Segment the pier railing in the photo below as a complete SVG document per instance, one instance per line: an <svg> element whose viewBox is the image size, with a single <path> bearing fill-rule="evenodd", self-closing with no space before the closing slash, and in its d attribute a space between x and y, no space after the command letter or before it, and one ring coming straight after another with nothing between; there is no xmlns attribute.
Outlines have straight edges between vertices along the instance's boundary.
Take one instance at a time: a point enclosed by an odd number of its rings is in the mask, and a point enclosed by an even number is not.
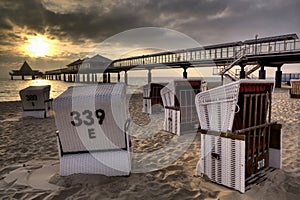
<svg viewBox="0 0 300 200"><path fill-rule="evenodd" d="M113 61L110 67L130 67L143 66L147 65L148 67L159 65L174 65L178 66L186 64L195 64L203 62L219 60L231 60L231 62L241 57L252 55L257 55L277 53L283 53L287 52L300 51L300 40L289 40L287 41L281 41L265 43L246 44L227 47L213 48L196 48L180 50L147 55L132 57L128 58L124 58Z"/></svg>

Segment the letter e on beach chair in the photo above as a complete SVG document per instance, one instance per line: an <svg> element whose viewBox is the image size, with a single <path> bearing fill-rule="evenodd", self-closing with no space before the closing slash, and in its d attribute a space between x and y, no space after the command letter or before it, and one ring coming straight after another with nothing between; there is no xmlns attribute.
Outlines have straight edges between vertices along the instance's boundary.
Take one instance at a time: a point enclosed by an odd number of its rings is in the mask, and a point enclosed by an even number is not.
<svg viewBox="0 0 300 200"><path fill-rule="evenodd" d="M20 94L23 110L23 117L32 116L30 117L42 118L49 117L50 113L52 109L52 100L54 99L49 99L50 93L50 85L46 85L44 86L30 86L24 89L23 89L19 92Z"/></svg>
<svg viewBox="0 0 300 200"><path fill-rule="evenodd" d="M108 176L125 176L130 174L131 168L131 161L129 145L129 135L128 131L129 125L129 121L127 115L125 85L118 82L118 84L103 84L84 86L79 86L69 87L67 90L54 100L55 119L58 130L58 144L60 159L60 175L65 176L78 173L87 174L102 174Z"/></svg>
<svg viewBox="0 0 300 200"><path fill-rule="evenodd" d="M274 82L263 80L241 80L212 89L196 95L195 101L198 115L201 127L201 156L197 166L197 174L206 176L211 180L215 182L235 189L243 193L253 184L263 180L271 167L276 168L281 168L281 125L271 121L271 99L274 86Z"/></svg>

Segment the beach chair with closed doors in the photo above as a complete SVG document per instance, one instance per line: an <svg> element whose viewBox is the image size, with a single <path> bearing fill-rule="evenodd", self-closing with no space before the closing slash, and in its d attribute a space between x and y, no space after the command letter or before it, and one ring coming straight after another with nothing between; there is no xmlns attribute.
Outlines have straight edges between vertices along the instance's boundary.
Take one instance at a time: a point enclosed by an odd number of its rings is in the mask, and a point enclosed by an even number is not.
<svg viewBox="0 0 300 200"><path fill-rule="evenodd" d="M197 131L199 127L199 121L197 117L196 107L194 102L196 94L202 91L202 79L187 79L173 80L161 90L161 95L165 111L164 124L164 130L175 134L180 135L184 133L193 132Z"/></svg>
<svg viewBox="0 0 300 200"><path fill-rule="evenodd" d="M29 117L27 116L38 118L45 118L50 116L52 109L52 100L54 99L50 99L50 90L51 86L49 85L45 85L43 86L30 86L21 90L19 92L22 104L23 112L23 117Z"/></svg>
<svg viewBox="0 0 300 200"><path fill-rule="evenodd" d="M59 154L60 158L60 175L65 176L73 174L100 174L108 176L126 176L130 174L131 168L131 160L129 142L129 120L127 114L125 84L121 83L115 84L102 84L70 87L58 97L54 99L55 122L58 129L57 133Z"/></svg>
<svg viewBox="0 0 300 200"><path fill-rule="evenodd" d="M162 99L160 93L161 89L167 85L167 83L150 83L143 86L143 112L146 113L150 114L155 113L162 111L163 111L163 104Z"/></svg>
<svg viewBox="0 0 300 200"><path fill-rule="evenodd" d="M300 98L300 79L292 79L291 81L290 79L291 88L289 94L290 92L290 98Z"/></svg>
<svg viewBox="0 0 300 200"><path fill-rule="evenodd" d="M260 80L241 80L206 91L196 95L195 101L198 115L201 127L201 155L197 167L197 174L206 176L212 181L235 189L243 193L253 184L263 180L268 172L276 168L281 168L281 125L271 121L271 103L274 84L272 81Z"/></svg>

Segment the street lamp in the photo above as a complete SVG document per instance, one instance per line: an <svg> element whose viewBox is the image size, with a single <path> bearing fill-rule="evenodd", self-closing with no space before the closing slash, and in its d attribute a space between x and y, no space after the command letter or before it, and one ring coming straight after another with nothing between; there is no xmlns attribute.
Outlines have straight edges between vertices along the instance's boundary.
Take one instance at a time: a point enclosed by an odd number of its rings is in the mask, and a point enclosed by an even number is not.
<svg viewBox="0 0 300 200"><path fill-rule="evenodd" d="M255 54L257 54L257 44L258 34L256 34L255 37Z"/></svg>

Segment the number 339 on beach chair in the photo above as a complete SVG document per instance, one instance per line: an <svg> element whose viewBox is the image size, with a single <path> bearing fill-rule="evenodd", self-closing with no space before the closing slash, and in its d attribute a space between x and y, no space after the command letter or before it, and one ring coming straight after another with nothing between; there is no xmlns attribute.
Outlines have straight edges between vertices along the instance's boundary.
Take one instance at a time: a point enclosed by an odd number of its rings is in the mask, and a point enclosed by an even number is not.
<svg viewBox="0 0 300 200"><path fill-rule="evenodd" d="M53 104L55 113L55 119L57 127L58 146L60 158L60 175L65 176L72 174L102 174L108 176L125 176L130 174L131 166L131 162L129 144L130 143L128 130L130 121L127 118L125 84L100 84L99 85L79 86L69 87L67 90L54 100Z"/></svg>

